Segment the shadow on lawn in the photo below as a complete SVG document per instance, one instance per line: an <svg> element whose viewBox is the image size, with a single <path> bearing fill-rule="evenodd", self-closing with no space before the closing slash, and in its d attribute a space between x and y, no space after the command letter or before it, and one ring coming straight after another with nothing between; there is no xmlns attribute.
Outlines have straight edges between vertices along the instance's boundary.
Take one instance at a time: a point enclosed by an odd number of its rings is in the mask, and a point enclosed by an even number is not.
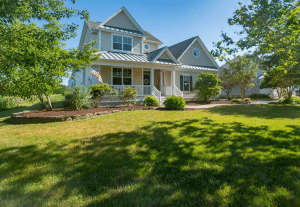
<svg viewBox="0 0 300 207"><path fill-rule="evenodd" d="M122 132L93 137L79 139L65 145L58 145L50 142L47 147L41 149L34 145L18 148L9 148L0 151L1 162L0 175L0 181L7 179L8 184L0 193L0 200L7 203L11 198L25 206L42 205L51 200L54 195L62 192L56 202L67 201L71 196L78 195L95 199L86 206L155 206L159 205L176 206L219 206L223 205L238 206L270 205L287 206L300 206L300 173L297 169L300 165L300 158L297 153L300 145L299 131L300 127L295 125L288 126L292 131L277 130L272 132L267 126L253 127L246 126L240 123L220 124L208 119L203 120L184 120L180 122L156 122L132 132ZM24 191L29 184L42 183L46 176L56 177L60 180L47 190ZM15 180L9 180L11 176L20 176ZM197 150L197 146L203 146L203 150ZM174 137L174 130L180 133Z"/></svg>
<svg viewBox="0 0 300 207"><path fill-rule="evenodd" d="M214 113L218 113L222 115L241 115L249 117L255 117L268 119L279 118L285 118L292 119L299 118L300 116L300 106L292 105L273 105L269 104L267 105L247 105L221 106L209 109L208 108L209 111Z"/></svg>

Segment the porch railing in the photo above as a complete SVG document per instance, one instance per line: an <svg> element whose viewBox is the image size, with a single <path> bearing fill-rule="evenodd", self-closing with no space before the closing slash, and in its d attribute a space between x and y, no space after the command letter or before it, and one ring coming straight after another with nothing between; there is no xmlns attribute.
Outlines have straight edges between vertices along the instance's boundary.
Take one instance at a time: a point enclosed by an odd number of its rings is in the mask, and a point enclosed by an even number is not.
<svg viewBox="0 0 300 207"><path fill-rule="evenodd" d="M127 87L129 86L129 87L137 89L138 93L138 96L143 96L150 95L150 85L110 85L111 88L116 89L119 93Z"/></svg>
<svg viewBox="0 0 300 207"><path fill-rule="evenodd" d="M177 96L183 97L183 92L180 90L175 86L174 87L174 95Z"/></svg>
<svg viewBox="0 0 300 207"><path fill-rule="evenodd" d="M153 88L152 93L155 98L160 102L161 102L161 92L159 91L158 90L154 85Z"/></svg>

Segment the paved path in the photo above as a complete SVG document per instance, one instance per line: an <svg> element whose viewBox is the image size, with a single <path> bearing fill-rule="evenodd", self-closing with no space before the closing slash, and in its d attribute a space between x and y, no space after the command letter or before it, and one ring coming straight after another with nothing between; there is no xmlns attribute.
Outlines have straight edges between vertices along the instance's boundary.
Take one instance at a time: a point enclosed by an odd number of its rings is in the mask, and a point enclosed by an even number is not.
<svg viewBox="0 0 300 207"><path fill-rule="evenodd" d="M232 105L240 105L238 104L208 104L204 105L187 105L186 108L189 109L189 108L194 109L205 109L212 108L217 106ZM251 105L263 105L268 104L272 102L275 102L273 101L255 101L250 104Z"/></svg>

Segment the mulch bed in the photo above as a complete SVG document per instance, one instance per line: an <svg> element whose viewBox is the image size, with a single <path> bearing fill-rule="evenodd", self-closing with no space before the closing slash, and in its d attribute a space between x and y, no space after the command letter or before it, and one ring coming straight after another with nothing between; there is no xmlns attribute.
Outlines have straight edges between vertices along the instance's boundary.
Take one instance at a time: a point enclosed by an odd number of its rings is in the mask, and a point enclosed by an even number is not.
<svg viewBox="0 0 300 207"><path fill-rule="evenodd" d="M142 110L153 110L158 108L154 106L124 106L122 107L108 107L90 108L81 110L77 110L65 108L55 108L51 111L41 110L32 111L20 114L21 115L25 117L49 117L68 116L73 116L80 115L93 114L97 112L116 112L123 111Z"/></svg>

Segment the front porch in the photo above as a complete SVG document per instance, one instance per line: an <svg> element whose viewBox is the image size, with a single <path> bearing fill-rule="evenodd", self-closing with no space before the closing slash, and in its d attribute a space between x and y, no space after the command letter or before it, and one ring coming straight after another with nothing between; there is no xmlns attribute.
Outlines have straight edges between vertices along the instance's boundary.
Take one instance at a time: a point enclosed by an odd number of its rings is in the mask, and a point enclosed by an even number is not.
<svg viewBox="0 0 300 207"><path fill-rule="evenodd" d="M113 66L98 65L93 69L100 72L104 84L105 83L109 83L110 87L115 89L120 92L129 86L138 90L138 99L142 101L144 97L149 95L153 96L162 103L164 101L165 97L174 95L184 97L184 93L176 86L176 72L174 68L167 69L145 68L141 68ZM87 84L91 85L99 83L97 79L93 75L87 80Z"/></svg>

